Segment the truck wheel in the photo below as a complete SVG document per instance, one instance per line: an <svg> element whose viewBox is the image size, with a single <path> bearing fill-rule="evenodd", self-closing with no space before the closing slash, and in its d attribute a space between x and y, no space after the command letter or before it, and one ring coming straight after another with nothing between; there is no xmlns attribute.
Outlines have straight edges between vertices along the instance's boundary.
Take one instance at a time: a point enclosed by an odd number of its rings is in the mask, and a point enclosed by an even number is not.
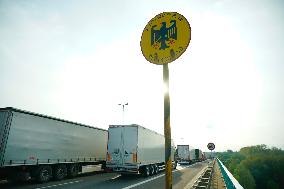
<svg viewBox="0 0 284 189"><path fill-rule="evenodd" d="M150 170L149 165L146 165L144 168L144 169L143 173L144 177L148 177L150 174Z"/></svg>
<svg viewBox="0 0 284 189"><path fill-rule="evenodd" d="M150 165L150 175L154 175L155 173L155 169L154 165Z"/></svg>
<svg viewBox="0 0 284 189"><path fill-rule="evenodd" d="M177 166L177 162L174 162L173 165L173 169L176 169Z"/></svg>
<svg viewBox="0 0 284 189"><path fill-rule="evenodd" d="M78 175L79 169L79 168L77 164L73 164L69 165L67 169L67 173L68 177L73 178L71 177L76 177Z"/></svg>
<svg viewBox="0 0 284 189"><path fill-rule="evenodd" d="M155 173L153 174L158 174L159 172L159 168L157 164L154 165L155 169Z"/></svg>
<svg viewBox="0 0 284 189"><path fill-rule="evenodd" d="M52 168L49 166L39 166L36 171L36 176L35 174L37 182L41 183L48 182L52 176Z"/></svg>
<svg viewBox="0 0 284 189"><path fill-rule="evenodd" d="M66 165L57 165L59 166L55 166L53 172L53 176L55 180L60 180L64 179L67 175L67 170Z"/></svg>
<svg viewBox="0 0 284 189"><path fill-rule="evenodd" d="M101 166L101 169L104 171L106 171L106 162L103 162Z"/></svg>

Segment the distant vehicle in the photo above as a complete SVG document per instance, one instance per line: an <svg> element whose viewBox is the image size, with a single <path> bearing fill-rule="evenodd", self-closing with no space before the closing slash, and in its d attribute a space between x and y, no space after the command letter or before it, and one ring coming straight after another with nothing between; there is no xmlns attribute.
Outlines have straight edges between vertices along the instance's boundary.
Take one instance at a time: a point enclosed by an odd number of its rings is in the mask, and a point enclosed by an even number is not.
<svg viewBox="0 0 284 189"><path fill-rule="evenodd" d="M212 159L216 156L215 152L204 152L206 158L208 159Z"/></svg>
<svg viewBox="0 0 284 189"><path fill-rule="evenodd" d="M156 174L161 170L165 169L165 140L164 136L153 131L145 128L135 124L130 125L110 125L108 130L109 134L107 149L107 154L106 167L114 172L118 172L124 174L143 174L145 177ZM171 158L172 158L174 168L176 167L176 163L174 158L175 148L172 140Z"/></svg>
<svg viewBox="0 0 284 189"><path fill-rule="evenodd" d="M206 155L203 151L202 154L202 159L200 160L205 161L207 159Z"/></svg>
<svg viewBox="0 0 284 189"><path fill-rule="evenodd" d="M188 145L177 145L177 159L180 164L185 163L191 163L192 161L190 157L190 150L192 150L192 148Z"/></svg>
<svg viewBox="0 0 284 189"><path fill-rule="evenodd" d="M61 180L67 176L74 177L82 170L82 166L87 165L92 165L101 164L105 167L107 139L107 130L97 128L69 121L17 109L8 107L10 108L0 108L0 176L10 179L17 180L26 180L33 178L40 182L47 182L52 178L56 180Z"/></svg>
<svg viewBox="0 0 284 189"><path fill-rule="evenodd" d="M190 152L190 157L193 162L198 162L202 161L204 156L201 150L199 149L192 149Z"/></svg>

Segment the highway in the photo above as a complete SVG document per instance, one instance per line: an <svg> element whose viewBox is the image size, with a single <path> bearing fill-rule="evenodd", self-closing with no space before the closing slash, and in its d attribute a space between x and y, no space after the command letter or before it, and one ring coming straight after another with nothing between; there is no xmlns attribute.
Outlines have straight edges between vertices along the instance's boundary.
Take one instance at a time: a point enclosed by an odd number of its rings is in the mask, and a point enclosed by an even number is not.
<svg viewBox="0 0 284 189"><path fill-rule="evenodd" d="M164 172L146 178L139 175L133 175L121 176L120 174L114 173L92 172L94 173L87 173L73 179L65 179L61 181L53 181L46 183L42 184L38 184L32 181L23 183L0 182L0 188L11 189L71 189L69 188L76 189L132 189L159 189L159 188L163 189L165 184L165 177ZM206 162L198 163L190 165L178 165L176 170L173 170L173 189L186 189L193 185L194 182L202 172L208 165L206 160Z"/></svg>

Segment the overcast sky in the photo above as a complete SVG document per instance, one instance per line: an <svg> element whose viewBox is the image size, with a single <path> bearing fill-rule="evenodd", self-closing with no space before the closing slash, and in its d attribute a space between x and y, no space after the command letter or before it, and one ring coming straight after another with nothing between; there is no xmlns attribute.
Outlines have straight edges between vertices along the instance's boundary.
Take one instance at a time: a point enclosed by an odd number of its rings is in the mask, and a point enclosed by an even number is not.
<svg viewBox="0 0 284 189"><path fill-rule="evenodd" d="M149 20L159 13L168 11L177 12L185 16L191 25L191 41L187 50L180 58L169 65L170 73L171 121L172 136L176 144L188 144L206 151L207 142L215 142L217 152L229 149L238 150L242 147L251 145L264 144L284 149L284 3L280 0L189 0L145 0L141 1L131 0L82 0L78 1L66 0L35 0L11 1L0 0L0 107L13 107L107 129L109 124L123 124L122 108L118 103L130 103L125 108L124 123L135 123L163 134L163 89L162 66L148 63L140 51L140 40L143 29Z"/></svg>

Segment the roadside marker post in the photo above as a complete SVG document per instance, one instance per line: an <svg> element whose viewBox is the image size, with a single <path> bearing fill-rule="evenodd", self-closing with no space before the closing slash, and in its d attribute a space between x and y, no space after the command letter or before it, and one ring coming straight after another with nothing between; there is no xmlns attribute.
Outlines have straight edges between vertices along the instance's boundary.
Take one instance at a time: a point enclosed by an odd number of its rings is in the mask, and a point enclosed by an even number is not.
<svg viewBox="0 0 284 189"><path fill-rule="evenodd" d="M208 143L207 147L211 152L211 159L212 157L212 150L216 149L215 148L215 144L211 142L209 143Z"/></svg>

